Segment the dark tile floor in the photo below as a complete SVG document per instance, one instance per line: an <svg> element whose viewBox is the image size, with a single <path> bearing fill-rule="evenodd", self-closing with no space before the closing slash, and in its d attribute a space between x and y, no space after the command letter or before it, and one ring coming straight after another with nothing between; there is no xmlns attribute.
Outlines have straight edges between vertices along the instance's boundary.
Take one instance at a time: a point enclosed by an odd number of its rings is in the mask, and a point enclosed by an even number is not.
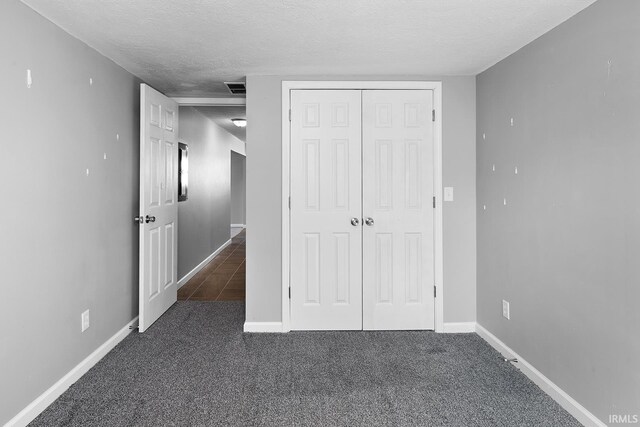
<svg viewBox="0 0 640 427"><path fill-rule="evenodd" d="M178 291L178 300L203 301L245 301L245 235L246 231L244 230L232 238L232 243L219 254L183 286Z"/></svg>

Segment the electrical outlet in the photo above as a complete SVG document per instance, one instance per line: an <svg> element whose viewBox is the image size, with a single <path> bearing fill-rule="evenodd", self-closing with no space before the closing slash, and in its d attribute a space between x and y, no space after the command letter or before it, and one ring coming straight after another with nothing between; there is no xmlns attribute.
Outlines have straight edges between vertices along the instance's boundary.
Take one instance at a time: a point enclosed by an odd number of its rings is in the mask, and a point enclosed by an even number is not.
<svg viewBox="0 0 640 427"><path fill-rule="evenodd" d="M502 314L506 319L510 319L510 304L508 301L504 300L502 300Z"/></svg>
<svg viewBox="0 0 640 427"><path fill-rule="evenodd" d="M81 322L82 332L86 331L90 326L90 312L91 311L87 310L82 313L81 318Z"/></svg>
<svg viewBox="0 0 640 427"><path fill-rule="evenodd" d="M453 187L444 187L444 201L453 201L454 199L453 191Z"/></svg>

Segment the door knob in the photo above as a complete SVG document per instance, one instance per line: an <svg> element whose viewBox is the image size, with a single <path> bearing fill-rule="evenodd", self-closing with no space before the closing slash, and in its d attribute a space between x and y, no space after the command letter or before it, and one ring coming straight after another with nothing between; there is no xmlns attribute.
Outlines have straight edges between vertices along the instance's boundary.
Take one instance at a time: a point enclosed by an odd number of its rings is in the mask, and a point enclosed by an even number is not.
<svg viewBox="0 0 640 427"><path fill-rule="evenodd" d="M370 217L367 217L365 220L365 224L368 226L373 226L374 224L374 219Z"/></svg>
<svg viewBox="0 0 640 427"><path fill-rule="evenodd" d="M156 218L157 217L153 216L146 215L145 220L146 223L155 222Z"/></svg>
<svg viewBox="0 0 640 427"><path fill-rule="evenodd" d="M351 221L351 225L356 226L358 226L360 222L361 221L357 218L352 218Z"/></svg>
<svg viewBox="0 0 640 427"><path fill-rule="evenodd" d="M145 223L144 222L144 218L141 216L138 216L134 217L134 222L141 224Z"/></svg>

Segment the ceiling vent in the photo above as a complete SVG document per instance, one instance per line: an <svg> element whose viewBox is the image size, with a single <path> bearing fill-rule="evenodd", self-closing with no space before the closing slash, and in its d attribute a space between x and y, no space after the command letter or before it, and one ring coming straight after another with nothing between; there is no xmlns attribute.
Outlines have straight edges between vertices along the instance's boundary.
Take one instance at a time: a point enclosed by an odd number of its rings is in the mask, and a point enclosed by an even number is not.
<svg viewBox="0 0 640 427"><path fill-rule="evenodd" d="M246 94L246 89L245 82L224 82L224 83L231 94Z"/></svg>

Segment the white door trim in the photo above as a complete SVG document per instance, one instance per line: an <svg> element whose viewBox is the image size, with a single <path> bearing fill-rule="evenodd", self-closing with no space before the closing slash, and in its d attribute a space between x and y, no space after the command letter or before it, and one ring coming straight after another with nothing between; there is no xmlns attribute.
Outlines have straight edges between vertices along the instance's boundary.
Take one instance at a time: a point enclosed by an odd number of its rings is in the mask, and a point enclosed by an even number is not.
<svg viewBox="0 0 640 427"><path fill-rule="evenodd" d="M246 106L246 98L223 98L213 97L209 98L189 97L173 97L172 99L180 105L184 107L189 106Z"/></svg>
<svg viewBox="0 0 640 427"><path fill-rule="evenodd" d="M434 254L436 295L435 302L435 332L444 332L444 321L443 310L444 306L443 277L443 228L442 205L442 83L426 81L282 81L282 178L282 267L282 331L287 332L291 331L289 290L290 284L290 213L289 206L290 184L290 123L289 119L290 101L290 91L295 89L318 90L354 89L359 90L398 90L403 89L412 90L433 90L434 96L435 121L434 126L434 184L436 201L435 218L435 250Z"/></svg>

